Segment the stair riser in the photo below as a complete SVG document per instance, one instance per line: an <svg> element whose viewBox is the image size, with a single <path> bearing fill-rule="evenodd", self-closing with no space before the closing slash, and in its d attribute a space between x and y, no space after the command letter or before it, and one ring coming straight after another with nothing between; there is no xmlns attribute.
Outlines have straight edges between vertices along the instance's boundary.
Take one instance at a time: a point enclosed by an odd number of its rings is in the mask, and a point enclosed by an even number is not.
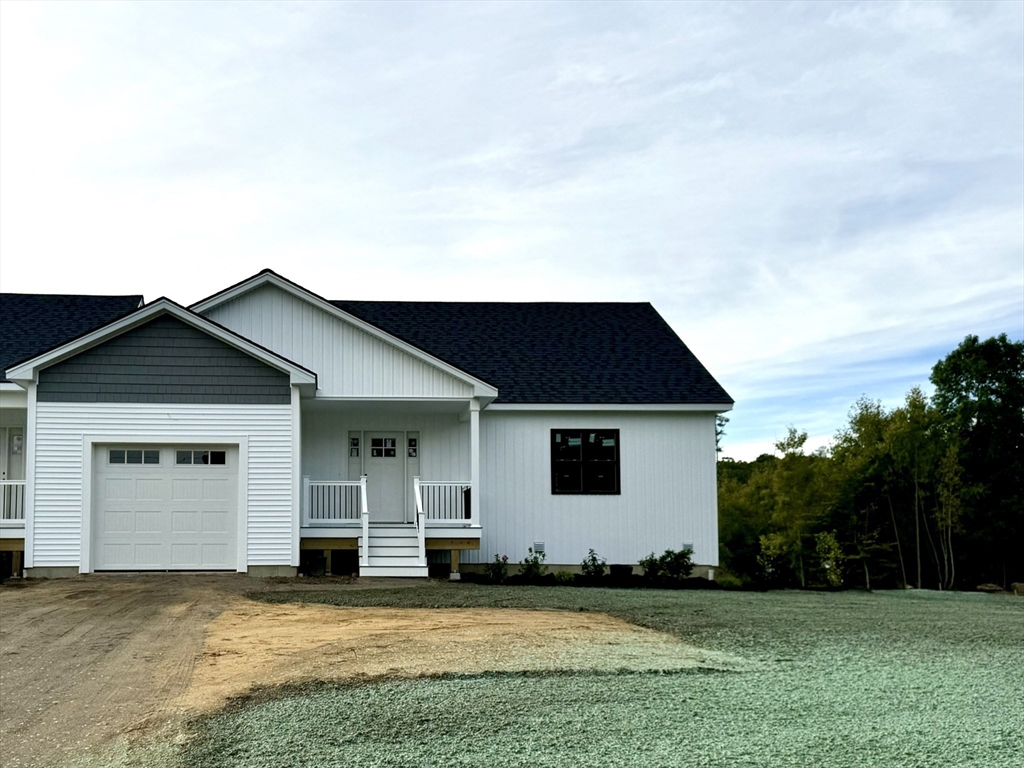
<svg viewBox="0 0 1024 768"><path fill-rule="evenodd" d="M389 557L402 557L419 558L419 551L417 547L399 547L387 548L371 547L368 554L371 558L380 556Z"/></svg>
<svg viewBox="0 0 1024 768"><path fill-rule="evenodd" d="M360 571L360 576L365 577L402 577L425 578L428 576L428 570L425 566L419 567L390 567L368 566L361 566Z"/></svg>
<svg viewBox="0 0 1024 768"><path fill-rule="evenodd" d="M427 564L415 558L393 558L379 557L377 558L370 558L369 563L370 566L388 567L425 567Z"/></svg>
<svg viewBox="0 0 1024 768"><path fill-rule="evenodd" d="M369 543L371 548L379 546L383 546L387 547L394 546L418 546L418 539L415 537L376 537L370 536Z"/></svg>

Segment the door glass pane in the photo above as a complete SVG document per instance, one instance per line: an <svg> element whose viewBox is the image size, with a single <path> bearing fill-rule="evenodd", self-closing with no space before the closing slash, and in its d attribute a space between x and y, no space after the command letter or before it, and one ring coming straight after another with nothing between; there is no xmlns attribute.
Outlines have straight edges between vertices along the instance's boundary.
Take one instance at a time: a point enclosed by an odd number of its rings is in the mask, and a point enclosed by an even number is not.
<svg viewBox="0 0 1024 768"><path fill-rule="evenodd" d="M150 464L154 465L159 464L159 450L145 450L143 453L143 464Z"/></svg>
<svg viewBox="0 0 1024 768"><path fill-rule="evenodd" d="M224 465L226 462L226 451L210 451L210 465Z"/></svg>
<svg viewBox="0 0 1024 768"><path fill-rule="evenodd" d="M126 451L126 463L131 464L142 464L142 450L136 450L132 449Z"/></svg>
<svg viewBox="0 0 1024 768"><path fill-rule="evenodd" d="M188 465L192 464L192 451L188 450L178 450L176 453L176 464L181 465Z"/></svg>
<svg viewBox="0 0 1024 768"><path fill-rule="evenodd" d="M193 451L193 463L198 464L209 465L209 451Z"/></svg>
<svg viewBox="0 0 1024 768"><path fill-rule="evenodd" d="M125 464L125 451L121 449L114 449L109 451L109 464Z"/></svg>

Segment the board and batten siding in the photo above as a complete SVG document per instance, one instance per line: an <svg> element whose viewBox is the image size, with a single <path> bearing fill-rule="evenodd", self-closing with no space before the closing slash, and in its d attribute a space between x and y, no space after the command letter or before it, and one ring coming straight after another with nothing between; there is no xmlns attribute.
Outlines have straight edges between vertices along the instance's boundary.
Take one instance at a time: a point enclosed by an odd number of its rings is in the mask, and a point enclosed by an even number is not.
<svg viewBox="0 0 1024 768"><path fill-rule="evenodd" d="M80 566L83 496L83 436L130 438L135 435L164 444L188 444L191 435L206 438L248 436L248 465L239 469L247 476L247 565L290 565L292 554L292 418L290 405L205 405L126 403L64 403L38 402L36 408L35 437L36 445L33 544L33 567Z"/></svg>
<svg viewBox="0 0 1024 768"><path fill-rule="evenodd" d="M695 564L718 565L715 418L714 413L556 412L484 411L481 416L481 547L479 552L463 552L465 562L488 562L497 554L508 555L513 563L523 559L534 542L544 542L548 564L579 564L591 547L610 563L634 564L650 553L681 548L684 543L693 543ZM618 429L620 433L620 495L552 495L551 488L550 429Z"/></svg>
<svg viewBox="0 0 1024 768"><path fill-rule="evenodd" d="M459 421L459 414L374 411L348 411L322 407L318 409L304 409L302 431L302 474L314 480L329 481L350 479L348 445L349 431L382 432L419 432L418 458L421 479L435 481L467 481L470 476L469 424Z"/></svg>
<svg viewBox="0 0 1024 768"><path fill-rule="evenodd" d="M43 402L221 403L286 404L291 400L289 376L172 316L164 315L42 370L39 376L36 400Z"/></svg>
<svg viewBox="0 0 1024 768"><path fill-rule="evenodd" d="M203 314L212 320L296 363L317 372L320 397L473 397L473 386L434 366L275 286L263 285L248 293L206 310Z"/></svg>

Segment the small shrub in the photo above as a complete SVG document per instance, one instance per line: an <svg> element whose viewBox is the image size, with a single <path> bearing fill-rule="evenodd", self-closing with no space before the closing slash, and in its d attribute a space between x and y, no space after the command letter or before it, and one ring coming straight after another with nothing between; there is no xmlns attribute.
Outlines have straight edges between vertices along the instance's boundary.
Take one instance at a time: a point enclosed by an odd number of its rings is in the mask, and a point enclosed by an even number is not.
<svg viewBox="0 0 1024 768"><path fill-rule="evenodd" d="M546 556L544 552L535 552L531 546L525 559L520 562L520 569L519 574L524 581L537 581L547 574L547 567L544 563Z"/></svg>
<svg viewBox="0 0 1024 768"><path fill-rule="evenodd" d="M667 549L660 557L652 553L639 561L644 573L644 579L653 586L680 586L685 579L689 577L693 567L691 550L683 549L678 551Z"/></svg>
<svg viewBox="0 0 1024 768"><path fill-rule="evenodd" d="M508 576L508 556L495 554L494 561L484 565L484 571L488 581L493 584L504 584Z"/></svg>
<svg viewBox="0 0 1024 768"><path fill-rule="evenodd" d="M600 579L604 575L606 564L606 560L598 556L594 549L590 548L587 557L581 562L581 572L584 577L590 579Z"/></svg>
<svg viewBox="0 0 1024 768"><path fill-rule="evenodd" d="M567 571L560 571L554 574L556 583L564 586L573 585L575 582L575 574Z"/></svg>

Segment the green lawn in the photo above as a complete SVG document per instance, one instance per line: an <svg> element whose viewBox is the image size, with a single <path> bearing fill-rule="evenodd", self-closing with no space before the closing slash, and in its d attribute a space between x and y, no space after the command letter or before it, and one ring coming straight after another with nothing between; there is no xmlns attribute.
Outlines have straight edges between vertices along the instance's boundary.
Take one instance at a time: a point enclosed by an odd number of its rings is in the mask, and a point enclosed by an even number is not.
<svg viewBox="0 0 1024 768"><path fill-rule="evenodd" d="M1024 762L1024 599L980 594L892 593L758 593L499 587L434 582L418 589L253 594L263 600L320 602L351 606L440 607L493 607L601 611L672 634L700 647L733 653L759 663L746 672L615 673L566 671L560 674L502 674L387 681L366 685L311 686L206 718L195 725L199 736L182 755L185 764L199 766L421 765L682 766L1021 766Z"/></svg>

